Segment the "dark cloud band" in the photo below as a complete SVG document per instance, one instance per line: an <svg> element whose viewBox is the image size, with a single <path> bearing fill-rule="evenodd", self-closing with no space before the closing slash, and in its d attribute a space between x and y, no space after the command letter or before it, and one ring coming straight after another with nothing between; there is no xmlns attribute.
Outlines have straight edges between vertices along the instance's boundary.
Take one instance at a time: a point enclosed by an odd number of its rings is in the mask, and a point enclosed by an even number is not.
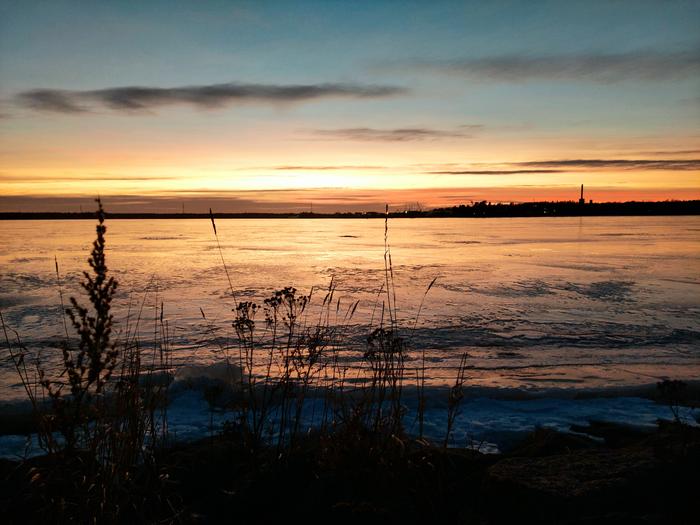
<svg viewBox="0 0 700 525"><path fill-rule="evenodd" d="M158 88L131 86L94 90L72 90L38 89L26 91L16 95L19 103L34 110L64 113L81 113L100 106L119 111L145 111L168 105L186 104L202 108L216 108L223 107L236 103L252 102L261 103L293 103L328 98L345 98L366 99L396 96L408 92L404 88L392 86L341 84L278 85L226 83L221 84L168 88Z"/></svg>
<svg viewBox="0 0 700 525"><path fill-rule="evenodd" d="M407 128L395 128L385 129L364 127L352 128L330 129L322 129L314 130L312 134L331 140L344 140L378 142L399 142L433 140L440 139L469 138L473 137L471 131L482 128L478 125L473 126L460 126L460 128L455 130L443 130L423 127Z"/></svg>
<svg viewBox="0 0 700 525"><path fill-rule="evenodd" d="M555 169L516 169L514 170L457 170L435 171L428 172L429 174L448 175L503 175L526 174L558 173L560 174L563 170Z"/></svg>
<svg viewBox="0 0 700 525"><path fill-rule="evenodd" d="M565 55L504 55L488 57L435 61L414 60L407 64L408 67L462 75L479 80L514 82L530 80L584 80L607 83L629 80L664 80L682 78L700 74L700 50L671 53L649 52L569 54Z"/></svg>
<svg viewBox="0 0 700 525"><path fill-rule="evenodd" d="M517 163L518 166L537 168L551 168L558 169L577 168L604 169L608 168L615 169L644 170L660 170L687 171L700 170L700 160L694 159L689 160L669 159L638 159L634 160L620 159L567 159L563 160L533 161Z"/></svg>
<svg viewBox="0 0 700 525"><path fill-rule="evenodd" d="M565 159L561 160L549 160L508 163L506 169L502 168L503 164L492 169L461 169L453 166L445 169L424 172L435 175L508 175L531 174L563 173L569 171L613 170L660 171L691 171L700 170L700 160L694 159L687 160L675 159Z"/></svg>

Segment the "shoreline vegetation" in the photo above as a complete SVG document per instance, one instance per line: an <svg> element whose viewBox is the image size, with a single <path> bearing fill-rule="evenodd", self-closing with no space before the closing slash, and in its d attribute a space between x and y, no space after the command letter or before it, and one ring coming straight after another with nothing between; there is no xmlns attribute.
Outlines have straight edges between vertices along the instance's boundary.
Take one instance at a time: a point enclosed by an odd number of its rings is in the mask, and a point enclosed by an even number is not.
<svg viewBox="0 0 700 525"><path fill-rule="evenodd" d="M493 203L485 201L475 202L471 204L425 210L410 206L386 212L348 212L326 213L311 212L269 213L265 212L215 213L214 217L220 219L297 219L301 218L320 219L365 219L406 218L446 218L557 217L596 216L649 216L700 215L700 200L669 200L663 201L594 202L581 203L572 201L512 203ZM94 212L18 212L0 212L0 220L82 220L94 218ZM104 214L108 219L210 219L210 213L117 212Z"/></svg>
<svg viewBox="0 0 700 525"><path fill-rule="evenodd" d="M219 380L204 385L203 392L211 411L226 410L231 420L201 441L184 443L171 440L168 431L168 397L173 369L170 344L171 323L156 300L153 313L140 311L122 322L113 318L110 306L118 284L110 275L105 257L107 216L98 200L96 235L82 284L86 297L65 299L58 284L66 338L57 343L58 368L24 345L21 336L0 317L7 354L32 405L39 445L46 454L15 460L0 460L0 511L6 523L186 523L273 522L292 519L306 522L371 523L690 523L698 516L694 494L700 483L700 428L680 417L679 407L688 403L688 384L668 379L657 384L658 399L669 406L669 418L652 429L595 421L566 433L540 428L508 451L485 455L477 447L452 447L451 428L469 385L465 352L451 386L445 389L445 439L429 441L423 432L427 364L423 353L413 347L411 337L434 279L418 299L417 317L407 325L398 321L389 235L389 210L376 216L384 218L384 275L362 350L363 375L350 377L339 353L358 302L341 306L333 280L326 289L302 294L290 286L278 290L261 304L237 300L215 224L223 215L208 214L231 297L236 305L230 316L231 344L222 344L218 353L222 372ZM405 422L407 388L416 389L418 432L407 433ZM153 323L153 340L146 344L137 335L140 321ZM220 340L212 326L212 341ZM210 325L203 311L202 324Z"/></svg>

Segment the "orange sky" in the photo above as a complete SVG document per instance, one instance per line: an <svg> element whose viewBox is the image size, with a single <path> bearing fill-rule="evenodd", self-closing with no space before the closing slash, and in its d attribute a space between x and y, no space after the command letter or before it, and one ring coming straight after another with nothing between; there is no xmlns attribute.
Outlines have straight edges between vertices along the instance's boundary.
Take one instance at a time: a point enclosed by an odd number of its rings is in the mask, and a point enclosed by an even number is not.
<svg viewBox="0 0 700 525"><path fill-rule="evenodd" d="M327 209L375 209L383 203L419 202L428 207L480 200L513 201L576 199L580 183L593 200L700 199L700 41L693 20L700 10L688 5L669 5L663 10L626 2L572 5L516 4L489 9L477 2L444 2L400 8L378 1L357 12L308 0L279 9L265 3L237 7L213 6L195 16L187 9L171 9L166 20L156 0L136 10L121 1L89 7L68 1L35 10L22 3L5 7L0 15L0 211L22 209L68 209L99 194L133 211L156 206L202 208L213 198L230 209L297 209L312 201ZM527 32L513 22L527 21Z"/></svg>

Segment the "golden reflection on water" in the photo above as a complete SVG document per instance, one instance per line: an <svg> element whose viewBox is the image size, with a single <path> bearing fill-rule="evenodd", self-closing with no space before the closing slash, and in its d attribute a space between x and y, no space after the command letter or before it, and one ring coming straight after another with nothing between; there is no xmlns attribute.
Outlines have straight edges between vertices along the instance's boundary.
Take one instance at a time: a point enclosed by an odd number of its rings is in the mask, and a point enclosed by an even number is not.
<svg viewBox="0 0 700 525"><path fill-rule="evenodd" d="M700 217L589 217L581 218L471 219L391 219L389 233L399 317L405 325L412 325L425 288L434 277L439 278L425 300L413 346L426 349L432 382L445 383L451 378L462 351L470 352L468 381L473 385L574 388L651 382L658 376L697 377L700 365ZM384 221L361 219L252 220L216 220L222 250L239 299L261 301L283 286L294 286L302 293L327 287L332 277L338 285L338 296L343 306L360 301L354 322L358 334L364 334L383 282ZM208 362L216 358L201 319L200 307L226 338L231 338L232 302L209 220L108 220L108 264L120 283L120 296L115 306L118 317L142 300L148 289L146 316L162 301L174 333L175 363ZM57 256L65 295L76 294L94 232L94 221L0 221L0 306L5 317L33 347L42 347L62 329L53 258ZM0 371L1 397L10 397L15 381L6 366ZM346 351L351 366L361 351L355 348Z"/></svg>

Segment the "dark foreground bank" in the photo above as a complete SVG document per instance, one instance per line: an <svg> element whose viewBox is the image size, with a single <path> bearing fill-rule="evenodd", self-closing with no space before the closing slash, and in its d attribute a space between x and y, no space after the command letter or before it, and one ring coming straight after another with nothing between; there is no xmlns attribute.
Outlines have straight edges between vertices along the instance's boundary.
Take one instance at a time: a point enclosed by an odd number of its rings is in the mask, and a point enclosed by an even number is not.
<svg viewBox="0 0 700 525"><path fill-rule="evenodd" d="M446 449L423 442L393 437L387 440L353 428L334 437L309 435L283 454L276 449L246 450L234 427L221 436L163 451L154 464L139 465L119 498L118 513L103 514L100 521L131 523L271 523L292 520L308 523L654 523L697 523L697 489L700 484L700 428L665 422L652 432L611 424L595 423L568 434L542 429L505 454L489 455L466 449ZM5 523L80 522L80 509L90 501L90 487L81 486L79 456L67 460L46 456L22 462L1 461L0 509Z"/></svg>

